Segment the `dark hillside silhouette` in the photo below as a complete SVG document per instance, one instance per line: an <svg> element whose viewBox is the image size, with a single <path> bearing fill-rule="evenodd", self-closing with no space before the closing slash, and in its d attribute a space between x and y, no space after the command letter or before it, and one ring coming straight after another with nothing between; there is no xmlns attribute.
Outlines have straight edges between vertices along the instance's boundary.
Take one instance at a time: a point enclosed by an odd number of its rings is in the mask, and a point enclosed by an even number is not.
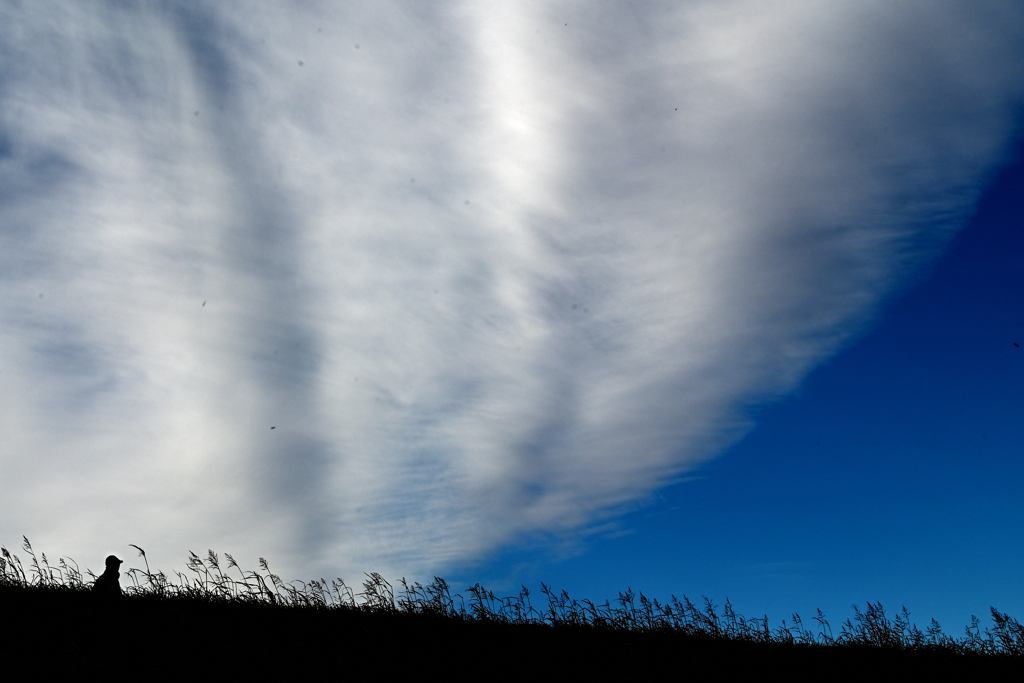
<svg viewBox="0 0 1024 683"><path fill-rule="evenodd" d="M228 554L225 567L212 550L206 559L191 554L188 571L172 584L163 573L133 568L125 573L127 584L117 609L98 609L92 590L75 567L61 559L58 567L37 560L26 540L30 570L4 548L0 562L0 653L42 672L108 675L112 668L165 677L221 670L234 679L315 676L318 681L440 673L445 680L608 677L738 678L775 672L822 677L836 672L869 678L922 677L1017 680L1024 671L1024 626L993 609L994 628L981 630L976 619L961 641L942 634L935 625L924 633L908 622L906 611L890 619L879 604L869 604L834 637L823 615L814 618L822 632L813 634L794 616L794 624L770 629L766 619L746 619L705 599L703 609L684 598L664 605L628 590L612 605L573 600L544 586L536 607L525 587L518 597L500 598L478 585L454 596L441 578L426 586L403 582L399 591L377 574L369 574L358 594L340 580L285 583L260 559L261 572L243 572Z"/></svg>

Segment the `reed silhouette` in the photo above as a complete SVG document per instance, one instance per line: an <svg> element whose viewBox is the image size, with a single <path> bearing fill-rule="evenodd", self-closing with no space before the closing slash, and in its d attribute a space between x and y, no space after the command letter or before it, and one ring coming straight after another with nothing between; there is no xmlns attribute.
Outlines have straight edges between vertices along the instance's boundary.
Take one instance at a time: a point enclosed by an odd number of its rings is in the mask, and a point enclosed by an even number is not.
<svg viewBox="0 0 1024 683"><path fill-rule="evenodd" d="M144 551L136 545L145 567L127 569L124 597L115 609L97 608L92 594L100 577L91 586L73 561L62 558L54 567L24 539L29 567L1 545L0 568L0 651L43 662L50 672L73 673L107 671L111 663L185 675L213 665L239 676L314 675L326 681L381 674L418 675L440 670L447 678L477 677L520 678L541 673L547 677L664 675L666 669L690 675L744 676L776 670L815 675L839 670L850 675L921 675L1006 677L1024 674L1024 626L992 607L993 627L983 629L976 617L959 640L944 634L935 622L925 631L912 624L906 609L890 619L880 603L869 603L835 634L819 610L812 632L797 615L773 629L766 617L749 619L736 614L728 600L721 608L706 598L697 605L685 597L664 603L627 590L612 604L575 600L542 584L543 600L535 607L532 593L524 587L517 596L499 597L478 584L454 595L446 581L437 577L427 586L402 580L398 590L377 573L367 574L359 592L340 579L283 582L260 557L260 571L244 571L229 554L189 555L186 573L175 572L176 581L150 569ZM113 653L111 633L122 633L126 647Z"/></svg>

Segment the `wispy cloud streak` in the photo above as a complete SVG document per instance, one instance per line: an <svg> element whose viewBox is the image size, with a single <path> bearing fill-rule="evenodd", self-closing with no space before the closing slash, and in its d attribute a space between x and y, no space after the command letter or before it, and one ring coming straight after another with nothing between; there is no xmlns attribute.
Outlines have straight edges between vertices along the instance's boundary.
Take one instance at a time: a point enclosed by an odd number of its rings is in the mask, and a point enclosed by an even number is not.
<svg viewBox="0 0 1024 683"><path fill-rule="evenodd" d="M343 573L374 569L411 575L469 561L529 533L574 534L712 457L749 427L745 407L792 390L809 370L862 330L879 304L958 230L1016 135L1024 93L1024 14L1005 3L734 2L650 4L460 3L307 4L287 11L255 3L4 3L0 8L0 424L0 529L85 557L99 545L148 544L174 563L184 548L216 547L281 557L284 569Z"/></svg>

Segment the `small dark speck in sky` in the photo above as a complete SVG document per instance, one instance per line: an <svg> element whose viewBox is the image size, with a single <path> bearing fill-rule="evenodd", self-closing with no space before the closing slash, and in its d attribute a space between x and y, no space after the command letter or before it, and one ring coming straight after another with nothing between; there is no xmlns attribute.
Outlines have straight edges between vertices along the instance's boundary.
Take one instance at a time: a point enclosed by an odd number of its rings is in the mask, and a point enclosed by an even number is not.
<svg viewBox="0 0 1024 683"><path fill-rule="evenodd" d="M200 113L199 110L195 110L197 111L194 111L194 116L198 117Z"/></svg>
<svg viewBox="0 0 1024 683"><path fill-rule="evenodd" d="M202 305L204 308L207 302L204 299L204 303L203 301Z"/></svg>
<svg viewBox="0 0 1024 683"><path fill-rule="evenodd" d="M359 44L355 44L355 49L358 50L360 49L360 45Z"/></svg>
<svg viewBox="0 0 1024 683"><path fill-rule="evenodd" d="M578 304L574 304L576 303L572 304L572 309L575 310L578 308Z"/></svg>
<svg viewBox="0 0 1024 683"><path fill-rule="evenodd" d="M40 299L43 299L44 298L44 294L42 293L40 293L39 296Z"/></svg>
<svg viewBox="0 0 1024 683"><path fill-rule="evenodd" d="M464 203L468 206L469 204L470 206L470 200L466 199Z"/></svg>
<svg viewBox="0 0 1024 683"><path fill-rule="evenodd" d="M322 33L323 31L323 29L322 28L318 28L318 33Z"/></svg>
<svg viewBox="0 0 1024 683"><path fill-rule="evenodd" d="M415 178L410 178L410 183L416 183Z"/></svg>
<svg viewBox="0 0 1024 683"><path fill-rule="evenodd" d="M298 64L300 67L304 65L304 63L301 59L300 61L299 59Z"/></svg>
<svg viewBox="0 0 1024 683"><path fill-rule="evenodd" d="M272 426L271 429L272 430L276 428L275 426Z"/></svg>
<svg viewBox="0 0 1024 683"><path fill-rule="evenodd" d="M1020 344L1016 342L1014 342L1014 346L1018 348L1020 348Z"/></svg>

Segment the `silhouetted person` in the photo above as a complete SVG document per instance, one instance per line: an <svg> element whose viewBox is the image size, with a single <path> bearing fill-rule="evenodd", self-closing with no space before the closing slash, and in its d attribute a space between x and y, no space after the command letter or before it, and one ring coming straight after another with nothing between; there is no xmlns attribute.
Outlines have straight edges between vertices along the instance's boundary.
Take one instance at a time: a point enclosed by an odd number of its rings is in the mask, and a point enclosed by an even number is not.
<svg viewBox="0 0 1024 683"><path fill-rule="evenodd" d="M105 598L117 598L121 597L122 593L119 583L119 567L122 562L115 556L111 555L106 558L105 563L106 569L97 579L94 584L92 589L93 593Z"/></svg>

